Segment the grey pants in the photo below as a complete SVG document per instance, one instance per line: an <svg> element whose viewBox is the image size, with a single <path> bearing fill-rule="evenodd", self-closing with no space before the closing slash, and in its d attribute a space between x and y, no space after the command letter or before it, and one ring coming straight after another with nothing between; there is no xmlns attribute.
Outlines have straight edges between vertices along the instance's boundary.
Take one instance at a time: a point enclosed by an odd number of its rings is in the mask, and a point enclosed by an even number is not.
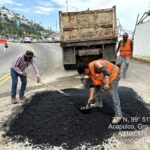
<svg viewBox="0 0 150 150"><path fill-rule="evenodd" d="M115 116L121 116L122 118L122 113L120 104L120 100L118 92L118 85L120 78L120 73L119 73L115 80L111 83L111 87L108 91L108 92L111 96L113 101L113 106L115 114ZM99 95L95 97L95 101L101 103L102 103L102 91L101 93L102 89L102 86L95 86L95 91L94 96L97 95ZM89 79L88 78L86 82L83 82L87 84L84 86L91 88L89 87L93 86L93 84L90 78Z"/></svg>
<svg viewBox="0 0 150 150"><path fill-rule="evenodd" d="M130 61L130 58L122 58L120 55L117 59L117 63L116 64L121 67L120 70L122 76L126 76L127 70L128 70L128 66Z"/></svg>

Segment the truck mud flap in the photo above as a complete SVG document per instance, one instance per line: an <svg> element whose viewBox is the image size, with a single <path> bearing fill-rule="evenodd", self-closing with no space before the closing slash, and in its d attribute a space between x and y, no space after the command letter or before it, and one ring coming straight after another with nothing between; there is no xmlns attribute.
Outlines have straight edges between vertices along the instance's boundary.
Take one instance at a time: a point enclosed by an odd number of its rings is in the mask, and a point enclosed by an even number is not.
<svg viewBox="0 0 150 150"><path fill-rule="evenodd" d="M66 65L75 65L76 63L76 56L74 47L64 47L63 50L63 64Z"/></svg>

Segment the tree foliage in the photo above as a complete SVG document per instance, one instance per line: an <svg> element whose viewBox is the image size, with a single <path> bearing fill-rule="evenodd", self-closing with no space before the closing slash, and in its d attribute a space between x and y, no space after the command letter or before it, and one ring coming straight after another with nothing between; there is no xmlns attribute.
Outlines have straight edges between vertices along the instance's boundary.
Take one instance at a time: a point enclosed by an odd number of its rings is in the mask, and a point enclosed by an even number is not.
<svg viewBox="0 0 150 150"><path fill-rule="evenodd" d="M0 35L11 35L16 34L18 38L19 37L23 37L30 34L39 36L40 31L44 31L44 28L40 25L36 23L30 23L30 25L20 24L18 28L18 25L17 27L16 20L9 20L7 16L8 15L4 16L4 18L0 17Z"/></svg>

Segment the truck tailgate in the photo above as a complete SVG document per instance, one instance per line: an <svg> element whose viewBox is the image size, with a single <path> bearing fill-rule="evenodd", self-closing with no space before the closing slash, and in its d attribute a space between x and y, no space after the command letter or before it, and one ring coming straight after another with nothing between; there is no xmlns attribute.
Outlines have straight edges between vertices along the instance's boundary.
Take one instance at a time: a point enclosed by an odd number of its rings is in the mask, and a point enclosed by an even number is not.
<svg viewBox="0 0 150 150"><path fill-rule="evenodd" d="M60 19L61 38L61 42L75 42L91 40L111 39L117 37L116 18L116 8L115 6L112 8L106 9L102 9L90 11L72 12L67 12L63 13L61 12L59 13Z"/></svg>

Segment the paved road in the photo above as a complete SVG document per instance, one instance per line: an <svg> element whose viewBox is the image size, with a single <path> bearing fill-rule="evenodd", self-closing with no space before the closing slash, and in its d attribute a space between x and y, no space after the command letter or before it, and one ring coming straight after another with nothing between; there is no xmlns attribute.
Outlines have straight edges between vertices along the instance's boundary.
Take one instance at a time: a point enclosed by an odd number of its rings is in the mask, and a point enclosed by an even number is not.
<svg viewBox="0 0 150 150"><path fill-rule="evenodd" d="M38 43L32 44L10 43L9 46L9 48L4 51L2 47L1 46L0 55L0 63L2 66L2 68L0 74L2 74L8 72L10 65L11 61L17 56L25 53L26 50L31 50L35 53L36 57L36 61L39 68L41 74L50 73L54 68L59 67L59 69L63 70L62 63L61 65L62 60L61 49L59 45L60 44L42 44Z"/></svg>
<svg viewBox="0 0 150 150"><path fill-rule="evenodd" d="M49 83L53 81L60 80L57 84L62 85L62 84L66 85L67 83L71 85L72 84L77 82L76 77L73 81L71 77L69 78L65 78L68 76L77 75L76 71L65 71L62 64L62 51L59 43L33 43L29 44L19 43L9 43L9 48L4 51L2 46L0 44L0 62L1 66L0 73L0 86L1 88L0 93L0 97L5 96L3 95L8 96L10 93L11 82L10 80L9 71L11 61L17 56L25 53L26 50L31 50L35 53L36 57L35 59L41 75L43 83ZM150 78L147 77L150 75L150 65L146 63L141 62L132 60L128 71L127 79L123 80L123 78L120 83L120 84L126 86L130 86L137 90L142 97L146 98L147 101L149 101L149 94L148 94L150 90ZM33 89L37 88L40 86L31 80L29 80L28 84L28 88L33 87L35 87ZM30 74L34 75L34 73L32 67L31 67L27 70Z"/></svg>
<svg viewBox="0 0 150 150"><path fill-rule="evenodd" d="M40 71L42 77L42 81L45 83L49 83L59 88L65 88L78 87L78 89L81 85L78 78L79 78L76 71L66 71L63 69L62 60L62 51L59 44L54 43L56 44L48 43L46 44L40 43L24 44L18 43L11 43L6 51L5 50L4 52L2 47L0 47L0 63L1 67L0 72L0 104L1 108L0 117L0 123L5 121L12 114L13 108L15 111L15 106L10 104L10 89L11 83L9 74L9 69L11 61L18 55L26 53L25 52L25 50L31 50L35 52L37 65ZM127 78L125 79L121 79L120 83L120 87L121 86L129 87L135 90L138 94L145 102L149 104L150 102L150 77L149 79L150 73L150 64L132 60L128 71ZM144 148L144 149L149 149L149 145L144 142L139 141L131 144L120 143L120 144L117 149L136 149L140 150ZM33 81L29 79L28 82L28 93L32 93L32 90L38 89L40 91L39 88L43 87L37 84ZM0 137L0 147L5 147L1 149L6 149L6 145L2 140L4 139ZM28 71L29 73L33 74L33 71L31 67ZM7 146L7 149L13 149L11 146L15 144L11 144L9 148ZM19 147L17 143L15 149L17 149L19 149ZM150 140L150 138L146 137L146 140ZM1 131L0 134L1 136Z"/></svg>
<svg viewBox="0 0 150 150"><path fill-rule="evenodd" d="M9 43L9 48L4 51L3 47L1 45L0 50L0 62L1 66L0 75L0 86L2 87L0 92L0 96L4 94L2 93L8 93L3 95L8 95L9 92L10 94L10 87L11 83L9 73L10 69L10 65L12 61L16 56L24 54L26 50L32 50L35 54L35 60L41 75L43 83L44 82L50 82L56 80L57 78L67 76L72 75L76 73L75 71L70 71L68 72L64 70L62 63L62 51L59 43L34 43L30 44L20 43ZM34 81L30 80L29 81L31 82L28 82L28 87L37 86L38 86ZM30 74L33 76L35 75L33 70L32 67L29 67L28 72Z"/></svg>

